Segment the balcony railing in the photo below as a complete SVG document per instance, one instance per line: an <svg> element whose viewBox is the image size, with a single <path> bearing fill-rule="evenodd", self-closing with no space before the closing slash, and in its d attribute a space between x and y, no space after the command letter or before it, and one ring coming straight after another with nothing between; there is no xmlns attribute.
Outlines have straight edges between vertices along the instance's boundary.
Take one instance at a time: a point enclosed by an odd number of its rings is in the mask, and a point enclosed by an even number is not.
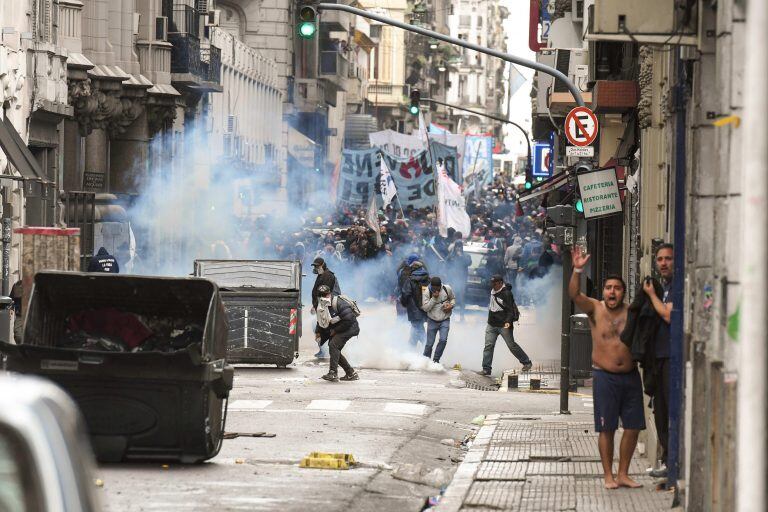
<svg viewBox="0 0 768 512"><path fill-rule="evenodd" d="M192 7L185 5L173 4L171 9L163 11L169 13L168 20L168 31L169 35L176 33L189 35L199 39L200 35L200 15L198 11ZM167 2L165 7L168 7Z"/></svg>
<svg viewBox="0 0 768 512"><path fill-rule="evenodd" d="M400 95L407 96L408 92L408 87L404 85L383 84L371 83L368 87L368 95L374 95L378 94L383 95Z"/></svg>
<svg viewBox="0 0 768 512"><path fill-rule="evenodd" d="M171 73L187 73L201 77L203 76L203 65L201 59L200 43L197 37L187 34L175 34L169 33L168 38L173 46L171 57Z"/></svg>
<svg viewBox="0 0 768 512"><path fill-rule="evenodd" d="M332 50L330 51L320 51L320 75L337 75L341 77L346 77L348 73L349 62L336 50Z"/></svg>
<svg viewBox="0 0 768 512"><path fill-rule="evenodd" d="M203 48L201 54L201 60L203 64L204 78L208 81L218 83L220 83L221 77L221 49L212 45L208 45L207 48Z"/></svg>

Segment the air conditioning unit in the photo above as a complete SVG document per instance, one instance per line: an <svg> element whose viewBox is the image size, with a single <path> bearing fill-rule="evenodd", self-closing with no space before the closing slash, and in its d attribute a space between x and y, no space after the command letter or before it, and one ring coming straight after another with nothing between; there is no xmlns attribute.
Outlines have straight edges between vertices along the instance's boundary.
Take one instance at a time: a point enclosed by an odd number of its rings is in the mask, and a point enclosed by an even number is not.
<svg viewBox="0 0 768 512"><path fill-rule="evenodd" d="M233 115L228 115L227 118L226 133L236 133L237 129L237 116Z"/></svg>
<svg viewBox="0 0 768 512"><path fill-rule="evenodd" d="M628 41L638 43L655 44L664 43L687 45L697 44L698 11L697 2L681 2L677 0L645 0L641 2L628 2L624 0L600 0L589 6L588 16L589 20L587 39L601 41Z"/></svg>
<svg viewBox="0 0 768 512"><path fill-rule="evenodd" d="M555 52L555 65L556 69L569 77L569 78L580 90L584 91L588 82L589 66L589 52L584 49L557 49ZM553 92L568 92L568 87L560 80L554 82Z"/></svg>
<svg viewBox="0 0 768 512"><path fill-rule="evenodd" d="M218 27L220 24L220 18L221 10L212 10L208 12L206 18L206 26L211 27Z"/></svg>
<svg viewBox="0 0 768 512"><path fill-rule="evenodd" d="M165 16L160 16L155 18L155 40L167 41L168 25L168 18Z"/></svg>

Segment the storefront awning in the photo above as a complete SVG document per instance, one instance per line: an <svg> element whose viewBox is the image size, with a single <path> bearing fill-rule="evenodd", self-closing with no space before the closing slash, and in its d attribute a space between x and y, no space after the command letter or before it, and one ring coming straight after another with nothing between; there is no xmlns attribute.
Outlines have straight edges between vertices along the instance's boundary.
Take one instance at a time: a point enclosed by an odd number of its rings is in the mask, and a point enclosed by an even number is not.
<svg viewBox="0 0 768 512"><path fill-rule="evenodd" d="M24 180L35 180L44 183L50 182L37 161L12 124L8 117L4 117L0 126L0 146L12 165L18 170Z"/></svg>
<svg viewBox="0 0 768 512"><path fill-rule="evenodd" d="M567 184L570 174L566 172L563 172L537 184L537 185L532 188L521 193L518 198L521 203L555 190Z"/></svg>

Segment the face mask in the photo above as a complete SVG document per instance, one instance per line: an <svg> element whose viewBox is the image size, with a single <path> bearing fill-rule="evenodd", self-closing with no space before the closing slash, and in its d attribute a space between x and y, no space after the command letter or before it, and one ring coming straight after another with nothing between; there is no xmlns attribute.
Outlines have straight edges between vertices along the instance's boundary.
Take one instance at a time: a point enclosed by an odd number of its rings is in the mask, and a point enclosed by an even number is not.
<svg viewBox="0 0 768 512"><path fill-rule="evenodd" d="M320 300L325 303L329 303L331 302L331 298L330 296L328 297L321 297Z"/></svg>

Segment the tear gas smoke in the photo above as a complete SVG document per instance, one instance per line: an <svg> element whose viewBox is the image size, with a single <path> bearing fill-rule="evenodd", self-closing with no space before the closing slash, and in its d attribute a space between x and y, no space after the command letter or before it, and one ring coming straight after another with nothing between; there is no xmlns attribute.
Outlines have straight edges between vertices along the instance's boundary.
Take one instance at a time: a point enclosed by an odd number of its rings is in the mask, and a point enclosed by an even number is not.
<svg viewBox="0 0 768 512"><path fill-rule="evenodd" d="M304 209L288 201L276 202L277 183L263 181L264 174L241 170L212 151L200 130L189 130L185 135L184 152L160 163L141 185L139 197L128 210L138 244L132 272L151 275L185 276L192 272L194 260L202 258L275 259L273 244L279 240L286 243L288 251L304 236L301 232L305 220L321 216L325 219L335 211L322 187L308 202L312 208ZM360 317L361 335L349 342L345 351L355 365L371 368L442 371L443 367L421 356L422 347L414 348L409 343L409 325L404 317L397 318L392 300L397 282L396 270L404 254L383 254L371 260L346 261L343 253L322 255L339 280L342 292L358 300L364 314ZM534 361L559 359L561 274L560 267L554 267L545 278L518 283L518 299L521 303L521 322L515 326L515 338ZM468 369L480 369L488 305L470 309L464 322L459 322L457 312L453 315L447 347L442 358L443 366L450 367L457 363ZM302 262L305 275L303 282L305 311L305 336L313 336L314 318L309 315L309 294L315 279L309 264L318 253L308 247ZM495 349L494 372L520 366L500 338ZM523 296L536 299L537 306L532 308L524 305ZM441 276L447 284L452 284L448 276ZM164 144L161 139L152 144Z"/></svg>

